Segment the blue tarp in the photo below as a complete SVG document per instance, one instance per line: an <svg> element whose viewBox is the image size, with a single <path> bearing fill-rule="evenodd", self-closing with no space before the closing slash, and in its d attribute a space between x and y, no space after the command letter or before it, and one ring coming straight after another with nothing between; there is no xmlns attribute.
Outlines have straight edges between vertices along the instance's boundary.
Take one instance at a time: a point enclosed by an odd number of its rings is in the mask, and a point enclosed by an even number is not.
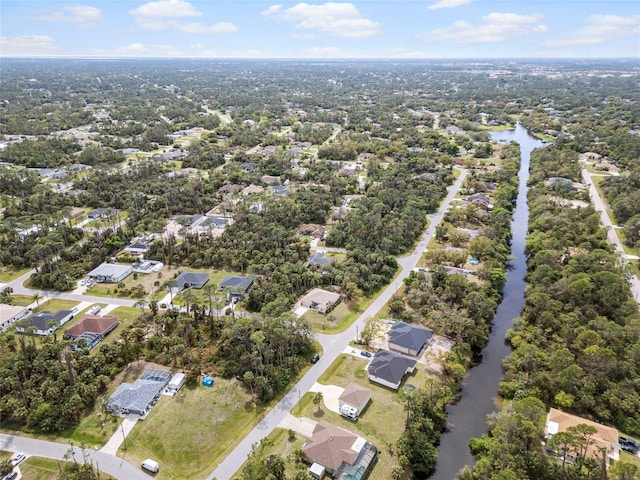
<svg viewBox="0 0 640 480"><path fill-rule="evenodd" d="M213 385L214 381L213 377L208 376L204 376L202 383L205 386L210 387Z"/></svg>

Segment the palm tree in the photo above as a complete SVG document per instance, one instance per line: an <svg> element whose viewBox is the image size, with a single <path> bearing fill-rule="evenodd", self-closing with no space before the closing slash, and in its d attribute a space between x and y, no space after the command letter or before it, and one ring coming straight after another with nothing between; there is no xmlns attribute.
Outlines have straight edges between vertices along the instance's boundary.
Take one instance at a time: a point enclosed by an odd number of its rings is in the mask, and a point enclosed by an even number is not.
<svg viewBox="0 0 640 480"><path fill-rule="evenodd" d="M312 400L313 404L317 406L317 412L320 413L321 409L321 403L323 399L323 393L319 391L315 393Z"/></svg>
<svg viewBox="0 0 640 480"><path fill-rule="evenodd" d="M32 295L31 300L36 302L37 303L37 307L38 309L40 305L39 302L41 298L42 300L42 295L38 292L36 292Z"/></svg>

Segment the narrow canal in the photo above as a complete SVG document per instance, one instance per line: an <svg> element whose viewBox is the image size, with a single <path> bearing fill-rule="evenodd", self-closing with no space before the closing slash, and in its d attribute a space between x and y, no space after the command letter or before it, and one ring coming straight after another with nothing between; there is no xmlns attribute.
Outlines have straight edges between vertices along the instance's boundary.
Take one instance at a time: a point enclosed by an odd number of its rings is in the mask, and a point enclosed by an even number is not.
<svg viewBox="0 0 640 480"><path fill-rule="evenodd" d="M451 430L442 435L438 453L436 472L430 479L437 480L453 480L463 467L474 463L474 459L469 449L470 438L482 436L488 429L486 420L487 414L497 411L496 400L499 383L503 376L502 361L510 352L510 347L504 342L506 332L512 325L514 318L519 316L524 304L526 261L524 249L528 226L529 210L527 200L530 153L544 143L530 136L525 128L518 124L515 130L493 132L490 138L494 141L518 142L521 148L521 163L519 173L519 185L516 208L512 220L512 237L511 252L513 259L509 265L503 300L497 309L488 343L482 352L482 362L469 371L464 381L459 401L446 409Z"/></svg>

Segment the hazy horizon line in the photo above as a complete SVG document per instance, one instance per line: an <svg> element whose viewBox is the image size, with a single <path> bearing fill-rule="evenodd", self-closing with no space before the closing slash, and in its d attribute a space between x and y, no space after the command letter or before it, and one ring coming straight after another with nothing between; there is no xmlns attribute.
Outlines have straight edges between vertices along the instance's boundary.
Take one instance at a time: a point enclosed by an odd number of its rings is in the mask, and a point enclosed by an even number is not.
<svg viewBox="0 0 640 480"><path fill-rule="evenodd" d="M534 57L511 57L507 56L503 57L417 57L413 58L391 57L279 57L218 57L196 56L126 56L96 55L92 56L60 55L18 56L11 55L7 56L0 55L0 60L18 59L23 60L56 59L97 60L225 60L236 60L266 61L275 60L280 61L284 60L309 61L423 61L460 60L464 61L493 60L559 60L589 60L636 61L640 62L640 56L616 57Z"/></svg>

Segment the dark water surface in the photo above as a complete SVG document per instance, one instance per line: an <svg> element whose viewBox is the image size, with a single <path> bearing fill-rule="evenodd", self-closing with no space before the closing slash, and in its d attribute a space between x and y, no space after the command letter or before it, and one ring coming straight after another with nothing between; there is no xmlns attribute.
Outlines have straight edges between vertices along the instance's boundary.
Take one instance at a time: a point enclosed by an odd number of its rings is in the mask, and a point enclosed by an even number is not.
<svg viewBox="0 0 640 480"><path fill-rule="evenodd" d="M470 438L482 436L488 429L486 421L487 414L497 411L495 403L499 384L503 376L502 361L510 352L510 348L504 341L506 331L512 326L513 319L519 316L524 304L526 261L524 250L528 224L529 208L526 200L528 188L526 184L529 176L530 152L544 143L530 136L525 128L518 124L515 130L492 132L491 137L493 141L519 142L521 149L521 160L517 204L512 221L512 238L511 253L514 258L509 264L503 300L497 309L488 343L482 352L482 363L470 370L464 380L459 402L447 408L448 421L452 429L441 436L436 471L431 480L453 480L463 467L474 463L474 459L469 449Z"/></svg>

